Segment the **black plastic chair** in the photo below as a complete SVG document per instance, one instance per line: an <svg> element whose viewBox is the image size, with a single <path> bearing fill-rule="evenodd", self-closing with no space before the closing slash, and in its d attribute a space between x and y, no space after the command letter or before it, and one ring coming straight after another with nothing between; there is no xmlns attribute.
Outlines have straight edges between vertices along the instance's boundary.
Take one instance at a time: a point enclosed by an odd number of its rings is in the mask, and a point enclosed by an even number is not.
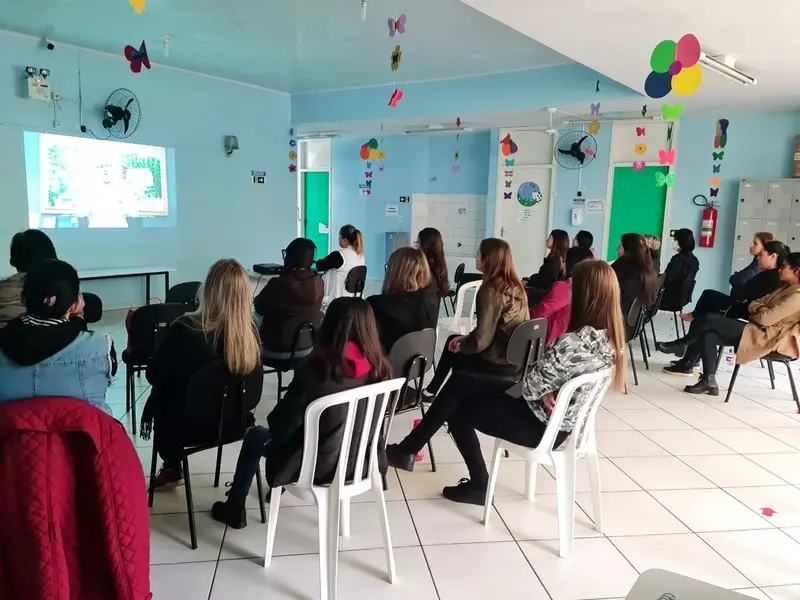
<svg viewBox="0 0 800 600"><path fill-rule="evenodd" d="M177 319L186 313L186 306L182 304L165 304L146 305L135 310L130 321L127 349L122 352L122 360L126 367L126 410L131 412L132 420L132 433L136 435L136 404L135 375L146 369L164 337L169 326Z"/></svg>
<svg viewBox="0 0 800 600"><path fill-rule="evenodd" d="M103 303L99 296L95 294L86 292L82 294L84 302L84 321L88 324L98 323L102 319L103 311Z"/></svg>
<svg viewBox="0 0 800 600"><path fill-rule="evenodd" d="M792 392L793 399L800 414L800 400L791 368L791 363L795 362L797 359L774 352L762 357L761 360L765 362L770 376L771 388L775 390L775 379L773 363L783 363L786 367ZM729 402L738 373L741 365L736 364L733 371L725 400L726 403ZM718 366L721 359L722 353L722 348L720 348L717 361Z"/></svg>
<svg viewBox="0 0 800 600"><path fill-rule="evenodd" d="M204 433L198 436L191 436L185 440L182 462L192 550L198 547L194 516L191 480L188 457L200 452L216 448L217 454L214 487L219 485L223 446L242 440L253 419L251 414L260 401L263 383L263 375L260 369L246 376L234 376L229 373L223 360L207 364L194 374L189 383L186 399L187 430L191 432L193 423L197 425L196 429ZM156 428L152 453L150 479L148 487L148 506L153 507L158 450L158 432ZM262 522L266 524L266 514L262 476L259 468L256 477Z"/></svg>
<svg viewBox="0 0 800 600"><path fill-rule="evenodd" d="M388 438L395 415L404 413L419 409L424 419L425 413L422 394L425 373L433 367L436 345L436 333L434 329L428 328L420 331L410 333L403 336L393 345L389 355L389 360L392 366L393 372L396 377L405 377L406 382L387 412L387 423L385 429L385 437ZM436 464L431 441L427 443L430 456L432 471L436 471ZM413 382L414 386L409 385Z"/></svg>
<svg viewBox="0 0 800 600"><path fill-rule="evenodd" d="M199 291L202 283L198 281L191 281L177 284L173 286L167 291L165 303L171 303L184 304L187 308L187 312L192 312L197 310L199 306Z"/></svg>
<svg viewBox="0 0 800 600"><path fill-rule="evenodd" d="M659 289L656 299L652 306L647 309L645 313L645 317L643 325L643 337L648 356L651 356L646 329L646 325L650 323L654 344L654 349L657 342L654 324L654 317L658 314L663 298L666 289L662 286Z"/></svg>
<svg viewBox="0 0 800 600"><path fill-rule="evenodd" d="M359 297L363 297L367 274L367 267L364 265L360 265L352 268L347 275L345 282L345 290L349 293Z"/></svg>
<svg viewBox="0 0 800 600"><path fill-rule="evenodd" d="M278 384L278 393L277 397L278 401L289 387L283 385L283 374L293 370L307 360L313 351L316 332L320 325L323 317L323 313L319 313L311 319L297 317L289 319L284 323L282 330L282 344L284 348L290 348L290 356L286 358L276 358L268 356L262 354L263 375L277 374Z"/></svg>
<svg viewBox="0 0 800 600"><path fill-rule="evenodd" d="M461 283L465 269L465 263L460 263L455 270L453 280L453 285L446 295L443 296L444 300L446 315L449 316L449 312L447 309L446 299L450 299L451 308L454 312L458 289Z"/></svg>
<svg viewBox="0 0 800 600"><path fill-rule="evenodd" d="M649 365L643 337L644 335L644 325L647 306L637 298L631 306L626 317L626 325L630 332L630 336L627 342L634 379L634 384L638 386L638 378L632 344L638 338L640 343L642 356L647 371L649 369Z"/></svg>

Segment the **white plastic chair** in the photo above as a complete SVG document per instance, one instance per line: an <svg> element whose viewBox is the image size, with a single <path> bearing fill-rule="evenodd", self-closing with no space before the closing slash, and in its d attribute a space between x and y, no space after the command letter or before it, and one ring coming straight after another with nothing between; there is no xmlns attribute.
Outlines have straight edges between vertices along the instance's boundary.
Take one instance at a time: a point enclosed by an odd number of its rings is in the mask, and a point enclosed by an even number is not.
<svg viewBox="0 0 800 600"><path fill-rule="evenodd" d="M460 285L458 291L455 309L452 319L449 324L448 329L454 332L458 332L462 335L469 333L476 326L475 317L478 291L483 281L479 280ZM474 291L473 297L471 303L467 317L466 325L462 324L462 314L464 307L466 295L467 291Z"/></svg>
<svg viewBox="0 0 800 600"><path fill-rule="evenodd" d="M602 510L598 455L596 443L595 426L596 413L613 377L614 369L610 368L577 377L567 382L559 391L554 408L541 441L536 448L520 446L498 438L495 443L492 463L484 510L483 523L488 526L500 463L500 458L505 450L522 457L526 460L525 481L525 498L530 500L534 498L536 476L538 464L547 465L554 467L557 489L559 544L559 553L562 558L572 557L574 546L574 526L576 463L581 458L586 458L588 467L593 505L593 518L596 531L602 533ZM578 388L583 386L590 387L589 395L577 415L575 428L567 440L558 449L553 447L568 406Z"/></svg>
<svg viewBox="0 0 800 600"><path fill-rule="evenodd" d="M306 411L302 466L298 481L286 487L289 492L301 498L312 497L317 507L319 536L321 600L337 600L338 535L350 535L350 498L371 491L375 491L385 547L389 582L394 583L396 573L383 486L378 466L378 446L385 413L406 381L403 377L390 381L364 386L318 399L310 404ZM342 444L335 477L330 485L314 485L319 442L319 420L325 409L342 405L348 406ZM269 567L272 558L282 487L271 489L265 559L264 566ZM364 417L362 430L357 435L357 454L352 480L346 478L354 435L354 427L359 405L363 407Z"/></svg>

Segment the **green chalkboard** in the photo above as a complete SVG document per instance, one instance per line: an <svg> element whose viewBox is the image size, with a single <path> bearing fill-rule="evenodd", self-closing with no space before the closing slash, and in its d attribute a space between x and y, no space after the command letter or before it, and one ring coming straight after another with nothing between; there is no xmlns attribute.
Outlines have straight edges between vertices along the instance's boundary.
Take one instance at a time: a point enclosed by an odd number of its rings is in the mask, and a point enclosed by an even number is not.
<svg viewBox="0 0 800 600"><path fill-rule="evenodd" d="M663 230L664 213L666 200L666 186L657 187L655 177L656 172L667 173L669 167L663 166L646 167L640 171L634 171L632 166L614 168L607 260L614 261L617 257L617 249L621 236L626 233L652 234L661 237Z"/></svg>

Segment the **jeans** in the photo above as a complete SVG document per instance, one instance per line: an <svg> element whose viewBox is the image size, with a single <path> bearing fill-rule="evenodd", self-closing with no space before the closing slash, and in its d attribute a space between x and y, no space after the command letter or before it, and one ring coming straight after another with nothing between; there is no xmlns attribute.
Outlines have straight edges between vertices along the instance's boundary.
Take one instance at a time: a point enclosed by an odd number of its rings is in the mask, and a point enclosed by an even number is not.
<svg viewBox="0 0 800 600"><path fill-rule="evenodd" d="M265 445L271 440L271 434L268 428L261 426L254 426L246 434L243 441L232 483L228 496L229 500L234 504L244 506L247 495L258 470L261 459L264 455Z"/></svg>

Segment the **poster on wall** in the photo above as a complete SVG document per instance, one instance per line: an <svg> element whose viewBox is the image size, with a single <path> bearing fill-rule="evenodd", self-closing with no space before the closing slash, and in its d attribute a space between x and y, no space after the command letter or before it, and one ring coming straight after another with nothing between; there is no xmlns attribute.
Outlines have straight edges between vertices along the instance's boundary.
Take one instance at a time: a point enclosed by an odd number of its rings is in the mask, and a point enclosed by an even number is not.
<svg viewBox="0 0 800 600"><path fill-rule="evenodd" d="M517 200L520 205L524 207L530 207L534 206L542 201L543 197L541 190L537 183L528 180L520 185L517 190Z"/></svg>
<svg viewBox="0 0 800 600"><path fill-rule="evenodd" d="M531 220L533 215L532 207L526 206L518 206L517 219L519 223L527 222Z"/></svg>
<svg viewBox="0 0 800 600"><path fill-rule="evenodd" d="M587 200L586 212L603 212L604 208L604 203L605 203L604 199L596 199L592 200Z"/></svg>

